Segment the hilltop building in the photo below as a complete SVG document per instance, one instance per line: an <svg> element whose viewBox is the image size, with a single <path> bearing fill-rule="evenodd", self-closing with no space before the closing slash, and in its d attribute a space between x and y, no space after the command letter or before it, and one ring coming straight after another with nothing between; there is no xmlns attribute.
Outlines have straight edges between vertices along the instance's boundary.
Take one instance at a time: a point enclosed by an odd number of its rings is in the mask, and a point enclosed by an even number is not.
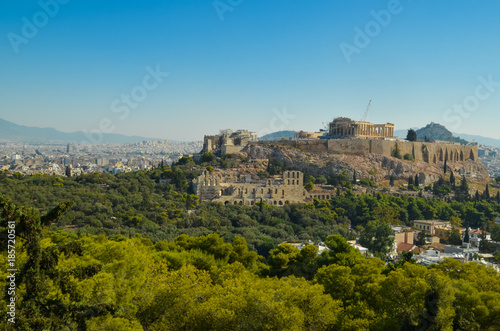
<svg viewBox="0 0 500 331"><path fill-rule="evenodd" d="M364 121L357 121L344 117L339 117L330 122L329 125L328 138L394 138L394 124L390 123L382 124L375 124Z"/></svg>
<svg viewBox="0 0 500 331"><path fill-rule="evenodd" d="M215 154L229 154L236 153L240 151L250 142L257 142L257 133L246 130L238 130L233 132L233 131L229 129L227 130L220 130L220 133L217 135L205 135L204 140L202 153L211 152Z"/></svg>

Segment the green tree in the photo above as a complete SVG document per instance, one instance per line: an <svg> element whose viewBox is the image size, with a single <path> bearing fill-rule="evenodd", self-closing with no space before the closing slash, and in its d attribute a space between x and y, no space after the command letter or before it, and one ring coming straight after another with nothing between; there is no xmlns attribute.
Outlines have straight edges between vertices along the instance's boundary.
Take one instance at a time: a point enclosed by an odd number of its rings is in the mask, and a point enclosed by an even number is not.
<svg viewBox="0 0 500 331"><path fill-rule="evenodd" d="M490 200L491 197L489 188L489 184L486 184L485 190L484 191L482 195L482 199L487 201Z"/></svg>
<svg viewBox="0 0 500 331"><path fill-rule="evenodd" d="M411 129L409 129L407 133L406 140L414 142L417 141L417 134L415 130Z"/></svg>
<svg viewBox="0 0 500 331"><path fill-rule="evenodd" d="M394 240L393 233L392 229L389 224L383 223L377 220L373 221L369 221L366 225L363 232L361 233L359 241L362 246L366 247L373 253L377 255L382 256L388 254L391 248L392 244Z"/></svg>
<svg viewBox="0 0 500 331"><path fill-rule="evenodd" d="M395 182L394 176L395 175L391 174L389 180L389 185L392 187L394 187L394 183L395 185L394 180Z"/></svg>
<svg viewBox="0 0 500 331"><path fill-rule="evenodd" d="M308 181L310 182L307 182L305 186L304 186L307 191L310 191L314 189L314 185L312 181Z"/></svg>
<svg viewBox="0 0 500 331"><path fill-rule="evenodd" d="M465 243L469 243L470 241L469 230L469 226L467 226L466 229L464 236L463 242Z"/></svg>
<svg viewBox="0 0 500 331"><path fill-rule="evenodd" d="M206 163L211 163L215 161L217 159L215 155L214 154L210 152L206 152L201 156L201 160L203 163L208 162Z"/></svg>
<svg viewBox="0 0 500 331"><path fill-rule="evenodd" d="M315 183L319 185L323 185L327 184L327 178L323 175L319 175L316 179Z"/></svg>
<svg viewBox="0 0 500 331"><path fill-rule="evenodd" d="M402 159L402 155L398 145L396 141L395 146L393 150L392 155L392 156L399 159Z"/></svg>
<svg viewBox="0 0 500 331"><path fill-rule="evenodd" d="M462 245L462 237L459 230L456 228L452 228L452 231L451 229L450 234L448 240L449 244L454 245Z"/></svg>
<svg viewBox="0 0 500 331"><path fill-rule="evenodd" d="M17 318L16 326L23 330L40 329L46 329L51 323L51 318L54 318L54 311L60 309L61 302L47 300L49 276L54 273L55 264L53 260L55 258L50 249L42 249L41 241L46 228L56 221L72 206L73 202L69 201L60 203L46 214L42 216L37 209L16 206L8 199L0 195L0 214L1 226L10 229L15 229L15 233L21 238L26 241L26 251L28 258L22 269L19 277L22 281L26 291L21 304L19 314ZM8 224L14 224L14 227Z"/></svg>

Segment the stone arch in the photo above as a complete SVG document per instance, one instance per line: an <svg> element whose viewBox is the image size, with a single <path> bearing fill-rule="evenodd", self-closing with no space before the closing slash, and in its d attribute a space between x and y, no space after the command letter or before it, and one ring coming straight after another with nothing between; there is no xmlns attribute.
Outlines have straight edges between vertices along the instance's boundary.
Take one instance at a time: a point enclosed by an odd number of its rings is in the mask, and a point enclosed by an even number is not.
<svg viewBox="0 0 500 331"><path fill-rule="evenodd" d="M226 201L225 200L224 205L227 205L231 202L227 201Z"/></svg>
<svg viewBox="0 0 500 331"><path fill-rule="evenodd" d="M443 153L443 149L440 149L439 154L439 161L444 161ZM433 162L436 163L436 161Z"/></svg>
<svg viewBox="0 0 500 331"><path fill-rule="evenodd" d="M433 163L437 163L437 157L435 154L433 157Z"/></svg>
<svg viewBox="0 0 500 331"><path fill-rule="evenodd" d="M238 204L237 203L237 201L234 201L234 205Z"/></svg>
<svg viewBox="0 0 500 331"><path fill-rule="evenodd" d="M243 205L243 201L239 201L239 205Z"/></svg>
<svg viewBox="0 0 500 331"><path fill-rule="evenodd" d="M279 204L281 207L283 204L283 203L280 199Z"/></svg>
<svg viewBox="0 0 500 331"><path fill-rule="evenodd" d="M253 199L250 203L250 205L254 205L254 201Z"/></svg>
<svg viewBox="0 0 500 331"><path fill-rule="evenodd" d="M289 201L287 200L286 199L285 204L289 204Z"/></svg>
<svg viewBox="0 0 500 331"><path fill-rule="evenodd" d="M459 154L457 150L455 152L455 156L454 160L457 161L459 161Z"/></svg>
<svg viewBox="0 0 500 331"><path fill-rule="evenodd" d="M282 195L284 196L285 195L285 191L283 189L282 191Z"/></svg>
<svg viewBox="0 0 500 331"><path fill-rule="evenodd" d="M462 149L460 152L460 161L464 161L464 154Z"/></svg>
<svg viewBox="0 0 500 331"><path fill-rule="evenodd" d="M472 149L470 152L470 157L469 155L470 160L475 161L475 157Z"/></svg>

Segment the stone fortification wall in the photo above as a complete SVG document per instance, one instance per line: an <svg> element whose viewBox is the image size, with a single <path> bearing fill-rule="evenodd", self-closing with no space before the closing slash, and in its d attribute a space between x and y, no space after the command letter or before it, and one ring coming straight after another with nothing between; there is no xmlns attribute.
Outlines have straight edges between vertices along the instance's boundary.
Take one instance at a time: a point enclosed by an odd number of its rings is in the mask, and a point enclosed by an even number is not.
<svg viewBox="0 0 500 331"><path fill-rule="evenodd" d="M422 161L434 164L447 160L451 162L471 161L478 162L478 146L466 146L452 143L440 142L415 142L388 140L364 139L321 139L319 140L289 140L261 141L257 144L289 146L301 149L307 152L339 154L365 156L370 153L388 156L392 156L397 146L401 155L410 154L418 161Z"/></svg>

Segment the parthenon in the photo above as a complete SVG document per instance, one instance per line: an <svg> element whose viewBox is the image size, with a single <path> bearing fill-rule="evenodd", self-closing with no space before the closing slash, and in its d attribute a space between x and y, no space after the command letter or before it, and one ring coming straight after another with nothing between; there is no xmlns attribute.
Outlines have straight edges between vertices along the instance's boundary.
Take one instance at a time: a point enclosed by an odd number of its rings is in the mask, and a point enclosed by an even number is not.
<svg viewBox="0 0 500 331"><path fill-rule="evenodd" d="M338 117L329 123L329 137L334 138L352 137L369 138L390 138L394 137L394 124L390 123L382 124L374 124L369 122L363 121L356 121L349 118L342 117Z"/></svg>

